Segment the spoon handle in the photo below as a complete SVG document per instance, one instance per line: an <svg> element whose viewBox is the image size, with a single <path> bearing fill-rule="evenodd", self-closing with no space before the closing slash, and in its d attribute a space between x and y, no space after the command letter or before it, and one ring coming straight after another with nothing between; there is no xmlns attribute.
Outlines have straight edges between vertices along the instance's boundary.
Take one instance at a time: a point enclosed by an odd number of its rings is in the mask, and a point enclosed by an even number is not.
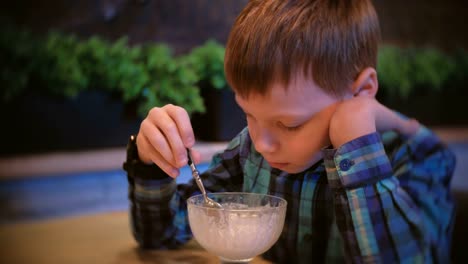
<svg viewBox="0 0 468 264"><path fill-rule="evenodd" d="M188 162L188 166L189 165L192 171L192 176L195 180L195 181L202 193L205 198L206 196L206 191L199 175L199 172L195 166L195 165L191 156L190 151L187 147Z"/></svg>

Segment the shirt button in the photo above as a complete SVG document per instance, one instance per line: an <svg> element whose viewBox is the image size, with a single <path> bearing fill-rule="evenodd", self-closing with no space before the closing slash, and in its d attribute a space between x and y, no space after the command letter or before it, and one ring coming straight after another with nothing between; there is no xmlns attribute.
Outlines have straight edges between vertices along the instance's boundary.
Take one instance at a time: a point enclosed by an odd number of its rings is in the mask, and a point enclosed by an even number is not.
<svg viewBox="0 0 468 264"><path fill-rule="evenodd" d="M339 165L341 170L343 171L347 171L352 167L350 166L354 165L354 161L349 159L343 159L340 163Z"/></svg>

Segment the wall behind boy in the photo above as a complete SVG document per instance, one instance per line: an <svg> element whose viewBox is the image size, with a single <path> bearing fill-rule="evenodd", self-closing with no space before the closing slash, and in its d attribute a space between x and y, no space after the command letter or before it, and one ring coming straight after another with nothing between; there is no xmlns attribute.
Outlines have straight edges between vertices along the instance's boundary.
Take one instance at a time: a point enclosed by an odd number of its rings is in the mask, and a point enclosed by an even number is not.
<svg viewBox="0 0 468 264"><path fill-rule="evenodd" d="M3 1L0 5L0 16L5 17L38 33L42 33L52 28L86 37L95 34L114 40L124 35L128 36L130 43L154 42L153 41L169 43L178 52L184 52L196 45L202 44L207 39L214 38L222 43L226 42L229 29L235 18L249 0L225 0L221 1L203 0L78 0L45 0L41 1L27 0Z"/></svg>
<svg viewBox="0 0 468 264"><path fill-rule="evenodd" d="M202 43L209 38L214 38L224 44L230 28L235 18L249 0L226 0L220 1L206 0L54 0L19 0L15 1L0 1L0 17L8 18L37 32L43 32L51 28L55 28L68 32L73 32L83 36L97 34L110 39L115 39L123 35L128 35L131 43L138 43L150 41L161 41L169 43L179 52L183 52L198 44ZM411 1L401 0L373 0L380 17L384 42L405 45L415 44L420 45L433 45L446 49L451 49L461 47L468 48L468 40L465 31L465 15L468 5L468 1L460 0L415 0Z"/></svg>
<svg viewBox="0 0 468 264"><path fill-rule="evenodd" d="M468 7L468 2L464 0L415 0L411 1L399 0L387 1L389 0L374 0L375 4L381 23L383 42L388 43L397 44L403 46L411 45L422 46L430 45L438 47L442 49L449 50L460 48L468 48L468 40L467 35L462 32L466 32L466 11Z"/></svg>

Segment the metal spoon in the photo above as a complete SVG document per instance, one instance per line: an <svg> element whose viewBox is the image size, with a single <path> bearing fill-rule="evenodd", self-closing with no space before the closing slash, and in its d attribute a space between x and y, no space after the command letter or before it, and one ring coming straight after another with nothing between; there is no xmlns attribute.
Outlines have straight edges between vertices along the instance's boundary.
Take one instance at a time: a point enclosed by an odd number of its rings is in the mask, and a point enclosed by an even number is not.
<svg viewBox="0 0 468 264"><path fill-rule="evenodd" d="M208 207L215 208L222 208L221 204L220 204L208 197L206 191L199 175L199 172L196 167L191 156L190 151L187 147L188 162L188 166L189 165L192 171L192 175L195 180L196 183L201 191L204 198L204 205Z"/></svg>

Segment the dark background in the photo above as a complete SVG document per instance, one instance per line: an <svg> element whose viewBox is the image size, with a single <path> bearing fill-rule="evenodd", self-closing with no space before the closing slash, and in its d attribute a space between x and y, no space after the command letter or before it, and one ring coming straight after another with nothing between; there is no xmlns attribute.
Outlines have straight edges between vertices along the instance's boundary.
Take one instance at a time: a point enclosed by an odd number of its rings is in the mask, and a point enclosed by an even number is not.
<svg viewBox="0 0 468 264"><path fill-rule="evenodd" d="M149 42L161 42L169 44L176 54L187 52L193 47L202 44L209 39L214 39L225 45L231 25L248 0L42 0L18 0L16 1L1 1L0 6L0 21L8 21L28 29L37 35L41 35L52 29L75 34L82 38L97 35L113 41L127 35L130 44L137 44ZM128 107L123 105L117 98L91 93L70 101L38 95L27 94L17 100L0 107L1 132L0 155L5 156L28 153L46 152L60 150L74 150L125 146L129 134L138 132L140 119L128 115ZM381 23L383 43L401 46L435 47L447 51L468 48L466 16L468 1L458 0L374 0ZM203 140L230 140L246 122L228 90L216 95L204 94L209 112L215 115L195 115L193 119L197 137ZM468 124L468 119L463 114L463 102L468 95L466 91L459 95L459 90L447 90L446 95L456 99L442 102L425 94L418 95L420 99L403 102L392 102L388 106L398 108L406 114L417 116L425 112L428 107L448 110L443 112L430 113L417 119L429 125ZM228 125L216 127L212 124L228 120ZM458 115L450 115L447 111Z"/></svg>
<svg viewBox="0 0 468 264"><path fill-rule="evenodd" d="M221 1L211 0L18 0L16 1L3 1L0 5L0 15L9 19L20 25L24 25L38 33L45 32L51 28L57 29L67 32L72 32L84 37L96 34L111 39L116 39L124 35L128 36L131 43L137 43L153 41L170 43L173 48L179 52L186 51L195 45L203 43L206 39L213 38L224 44L231 26L236 16L249 0L225 0ZM428 45L449 49L468 46L466 30L466 13L468 9L468 2L463 0L375 0L374 3L381 21L382 33L384 42L402 45Z"/></svg>

